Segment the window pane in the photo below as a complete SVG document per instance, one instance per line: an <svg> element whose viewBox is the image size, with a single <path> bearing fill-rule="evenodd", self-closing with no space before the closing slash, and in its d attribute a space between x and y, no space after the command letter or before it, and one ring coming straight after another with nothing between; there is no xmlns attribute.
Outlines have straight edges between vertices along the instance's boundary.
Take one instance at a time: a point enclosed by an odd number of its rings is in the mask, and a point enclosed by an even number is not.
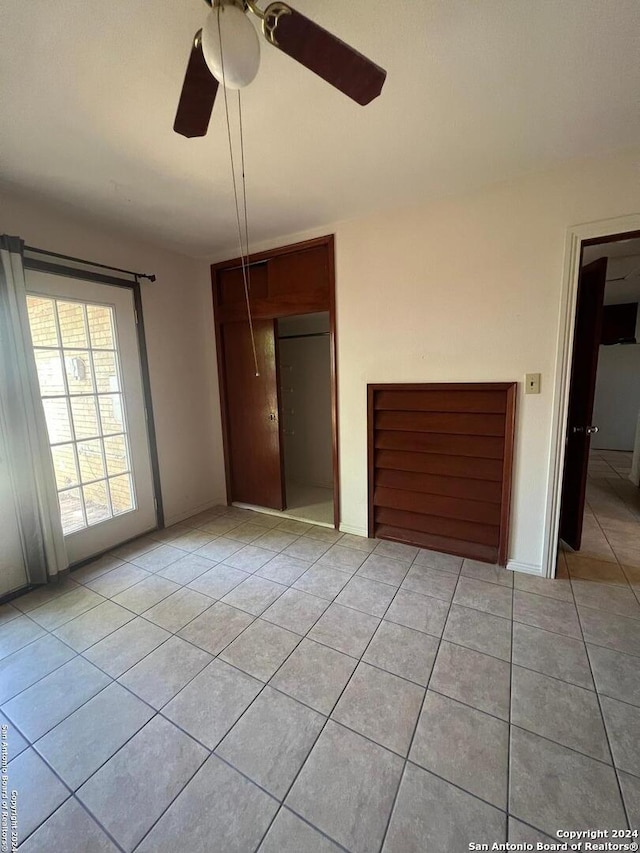
<svg viewBox="0 0 640 853"><path fill-rule="evenodd" d="M34 352L40 388L41 395L45 396L64 395L66 393L64 382L60 352L56 350L35 350Z"/></svg>
<svg viewBox="0 0 640 853"><path fill-rule="evenodd" d="M120 394L113 394L111 395L100 395L99 398L100 415L103 434L120 433L124 431L124 425L122 403L122 398Z"/></svg>
<svg viewBox="0 0 640 853"><path fill-rule="evenodd" d="M117 392L120 390L117 369L117 364L115 352L94 351L93 356L96 378L97 390L100 392Z"/></svg>
<svg viewBox="0 0 640 853"><path fill-rule="evenodd" d="M103 521L111 517L111 513L106 483L105 480L83 487L83 492L87 517L87 523L90 525Z"/></svg>
<svg viewBox="0 0 640 853"><path fill-rule="evenodd" d="M107 471L109 475L114 475L122 473L129 469L129 465L127 455L127 450L126 439L124 435L120 435L104 439L104 443Z"/></svg>
<svg viewBox="0 0 640 853"><path fill-rule="evenodd" d="M90 356L88 350L65 350L64 357L68 385L70 394L86 393L90 393L94 390L93 386L91 362Z"/></svg>
<svg viewBox="0 0 640 853"><path fill-rule="evenodd" d="M114 349L114 341L112 317L112 308L105 306L91 305L87 305L87 313L91 339L91 345L93 348Z"/></svg>
<svg viewBox="0 0 640 853"><path fill-rule="evenodd" d="M95 397L90 396L88 397L74 397L70 399L74 428L77 439L93 438L99 436L98 421L96 406Z"/></svg>
<svg viewBox="0 0 640 853"><path fill-rule="evenodd" d="M113 512L114 515L125 513L134 509L132 486L130 474L126 474L121 476L110 478L109 482Z"/></svg>
<svg viewBox="0 0 640 853"><path fill-rule="evenodd" d="M63 347L84 348L88 346L88 342L86 332L83 305L78 303L58 301L56 302Z"/></svg>
<svg viewBox="0 0 640 853"><path fill-rule="evenodd" d="M94 441L79 442L77 446L81 480L85 483L101 479L105 477L104 464L102 454L101 440L92 440Z"/></svg>
<svg viewBox="0 0 640 853"><path fill-rule="evenodd" d="M49 436L49 440L51 444L61 443L72 440L72 435L66 399L44 399L43 403Z"/></svg>
<svg viewBox="0 0 640 853"><path fill-rule="evenodd" d="M54 304L53 300L41 297L29 296L27 302L32 340L34 347L43 346L59 346L59 342L55 320L54 308Z"/></svg>
<svg viewBox="0 0 640 853"><path fill-rule="evenodd" d="M80 489L74 489L59 493L60 508L63 531L65 535L74 531L84 528L85 524Z"/></svg>
<svg viewBox="0 0 640 853"><path fill-rule="evenodd" d="M72 443L52 448L52 454L57 485L58 489L65 489L77 485L79 481L77 467Z"/></svg>

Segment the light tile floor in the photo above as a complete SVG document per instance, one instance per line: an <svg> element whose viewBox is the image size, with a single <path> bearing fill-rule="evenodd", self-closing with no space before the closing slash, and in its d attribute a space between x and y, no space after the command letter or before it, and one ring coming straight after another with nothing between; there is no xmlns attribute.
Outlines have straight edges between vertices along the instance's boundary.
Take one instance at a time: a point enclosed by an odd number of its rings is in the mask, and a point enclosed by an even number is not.
<svg viewBox="0 0 640 853"><path fill-rule="evenodd" d="M9 789L17 789L20 851L188 853L285 853L466 851L470 842L538 841L563 828L624 828L640 819L640 578L610 559L560 554L559 576L553 582L402 545L362 539L312 525L221 507L122 547L77 571L61 585L27 595L0 609L0 722L8 727ZM601 583L595 565L610 567Z"/></svg>

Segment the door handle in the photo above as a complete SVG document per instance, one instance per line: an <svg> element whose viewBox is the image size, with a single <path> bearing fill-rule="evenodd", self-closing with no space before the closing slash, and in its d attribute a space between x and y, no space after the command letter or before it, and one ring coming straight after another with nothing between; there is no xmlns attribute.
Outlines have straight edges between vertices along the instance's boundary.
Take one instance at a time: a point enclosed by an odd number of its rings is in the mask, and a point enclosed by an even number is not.
<svg viewBox="0 0 640 853"><path fill-rule="evenodd" d="M589 435L595 434L599 432L599 427L597 426L590 426L586 428L586 434Z"/></svg>
<svg viewBox="0 0 640 853"><path fill-rule="evenodd" d="M276 413L272 412L270 412L268 417L270 421L276 421L277 419L277 417Z"/></svg>

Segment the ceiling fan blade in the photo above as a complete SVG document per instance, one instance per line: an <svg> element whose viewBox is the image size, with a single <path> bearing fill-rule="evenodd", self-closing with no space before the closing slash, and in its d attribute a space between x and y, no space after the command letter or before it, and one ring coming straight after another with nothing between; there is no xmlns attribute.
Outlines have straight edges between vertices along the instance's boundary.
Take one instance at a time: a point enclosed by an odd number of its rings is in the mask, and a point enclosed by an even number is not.
<svg viewBox="0 0 640 853"><path fill-rule="evenodd" d="M207 131L219 84L217 80L212 76L204 59L201 42L201 30L195 36L187 67L174 124L174 131L188 138L205 136Z"/></svg>
<svg viewBox="0 0 640 853"><path fill-rule="evenodd" d="M386 71L326 30L284 3L274 2L264 10L264 32L268 41L361 105L366 105L380 94L386 78Z"/></svg>

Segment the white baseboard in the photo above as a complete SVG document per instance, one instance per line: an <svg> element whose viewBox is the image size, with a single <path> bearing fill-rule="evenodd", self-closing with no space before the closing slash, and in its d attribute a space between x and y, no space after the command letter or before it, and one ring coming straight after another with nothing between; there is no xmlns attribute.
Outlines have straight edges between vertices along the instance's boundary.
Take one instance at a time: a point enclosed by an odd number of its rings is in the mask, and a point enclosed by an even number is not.
<svg viewBox="0 0 640 853"><path fill-rule="evenodd" d="M340 532L344 533L348 533L353 535L360 536L366 538L368 537L368 532L366 528L362 528L348 525L341 523L339 528Z"/></svg>
<svg viewBox="0 0 640 853"><path fill-rule="evenodd" d="M543 569L541 565L531 564L515 561L509 561L506 568L511 571L520 572L539 576L543 576Z"/></svg>
<svg viewBox="0 0 640 853"><path fill-rule="evenodd" d="M187 511L169 516L165 516L164 522L166 527L169 527L216 506L226 506L226 498L224 496L200 505Z"/></svg>

